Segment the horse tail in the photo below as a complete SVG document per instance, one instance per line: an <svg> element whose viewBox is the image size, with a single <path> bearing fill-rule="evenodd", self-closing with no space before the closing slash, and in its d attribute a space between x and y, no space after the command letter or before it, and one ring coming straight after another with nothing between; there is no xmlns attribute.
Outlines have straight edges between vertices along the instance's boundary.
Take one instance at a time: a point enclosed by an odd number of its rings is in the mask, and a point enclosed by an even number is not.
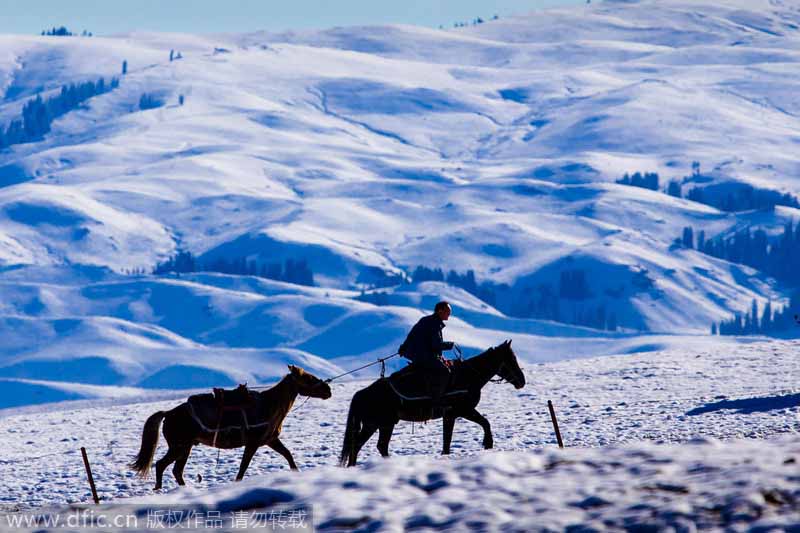
<svg viewBox="0 0 800 533"><path fill-rule="evenodd" d="M141 446L139 452L134 461L129 464L130 468L137 472L138 476L143 478L148 476L152 462L157 446L159 435L159 429L162 421L166 414L166 411L158 411L149 417L145 423L142 436Z"/></svg>
<svg viewBox="0 0 800 533"><path fill-rule="evenodd" d="M360 390L354 396L350 403L342 450L340 456L340 466L347 466L350 458L355 449L357 438L361 430L362 422L357 404L360 397Z"/></svg>

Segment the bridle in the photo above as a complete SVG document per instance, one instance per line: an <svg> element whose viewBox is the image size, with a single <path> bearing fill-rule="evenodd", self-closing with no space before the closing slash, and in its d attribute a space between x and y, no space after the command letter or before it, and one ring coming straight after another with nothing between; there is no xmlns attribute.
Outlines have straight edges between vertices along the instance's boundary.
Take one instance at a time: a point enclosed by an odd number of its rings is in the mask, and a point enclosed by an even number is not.
<svg viewBox="0 0 800 533"><path fill-rule="evenodd" d="M508 370L506 361L502 361L498 369L497 373L499 377L490 379L490 382L494 383L498 383L507 382L511 384L516 387L516 385L514 382L499 375L502 369L506 368ZM521 367L518 368L522 371L524 369Z"/></svg>
<svg viewBox="0 0 800 533"><path fill-rule="evenodd" d="M459 359L462 363L462 364L468 368L477 375L481 376L478 371L474 369L470 363L471 359L463 359L461 356ZM510 383L515 386L513 382L503 377L498 375L498 378L489 378L488 382L495 383L502 383L506 381ZM501 362L495 374L500 374L501 370L507 366L507 362L504 358ZM491 347L485 352L492 352L498 349L495 347ZM461 353L459 348L457 351L460 357ZM522 367L519 368L522 370Z"/></svg>

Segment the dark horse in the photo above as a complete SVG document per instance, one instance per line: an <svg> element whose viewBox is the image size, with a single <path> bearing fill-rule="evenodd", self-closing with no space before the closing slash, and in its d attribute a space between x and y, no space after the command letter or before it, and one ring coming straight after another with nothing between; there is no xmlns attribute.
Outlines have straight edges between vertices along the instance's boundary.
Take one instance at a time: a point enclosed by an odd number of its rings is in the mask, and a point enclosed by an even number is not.
<svg viewBox="0 0 800 533"><path fill-rule="evenodd" d="M422 421L441 417L432 415L430 399L410 400L401 398L386 378L382 378L355 394L351 402L340 460L340 465L355 466L360 450L375 432L379 430L378 449L382 456L389 456L388 446L394 427L400 420L413 421ZM496 375L508 381L518 389L525 385L525 378L511 347L511 341L507 341L470 359L454 362L448 391L465 391L459 394L448 392L444 398L447 409L442 417L444 433L443 454L449 454L455 420L460 417L480 424L484 431L483 445L486 450L493 447L490 423L475 409L481 398L481 389Z"/></svg>
<svg viewBox="0 0 800 533"><path fill-rule="evenodd" d="M260 393L252 392L255 402L253 406L257 413L258 427L251 427L245 430L220 432L215 436L215 431L203 427L193 415L193 408L187 401L169 411L159 411L150 416L145 423L140 450L130 467L143 477L147 476L157 447L159 427L163 418L164 422L163 432L169 447L165 455L156 462L156 490L161 489L164 470L174 461L173 473L178 485L184 485L183 471L193 446L199 443L224 449L245 447L241 463L236 479L241 481L252 458L259 447L265 444L282 455L288 462L291 469L298 470L290 452L279 439L284 419L291 409L298 394L316 398L327 399L331 397L331 390L328 384L298 367L289 364L290 373L273 387Z"/></svg>

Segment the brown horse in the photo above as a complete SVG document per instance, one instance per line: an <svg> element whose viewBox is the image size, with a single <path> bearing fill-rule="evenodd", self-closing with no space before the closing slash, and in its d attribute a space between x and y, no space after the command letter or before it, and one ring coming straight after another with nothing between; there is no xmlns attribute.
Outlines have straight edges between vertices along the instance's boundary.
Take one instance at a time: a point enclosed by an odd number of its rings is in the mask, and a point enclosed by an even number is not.
<svg viewBox="0 0 800 533"><path fill-rule="evenodd" d="M388 446L394 427L400 420L421 421L443 417L443 454L449 454L455 420L460 417L480 424L484 431L483 445L485 449L494 447L490 424L476 409L480 399L481 389L496 375L508 381L518 389L525 385L525 378L513 351L509 340L474 357L463 361L454 361L449 388L443 399L447 408L443 414L434 415L429 397L420 398L403 395L390 380L407 370L403 369L389 378L382 378L356 393L351 401L340 459L340 465L354 466L360 450L375 432L380 431L377 447L382 456L389 456Z"/></svg>
<svg viewBox="0 0 800 533"><path fill-rule="evenodd" d="M253 425L245 429L221 432L210 430L197 420L190 402L185 402L169 411L159 411L150 416L145 423L140 450L136 458L129 466L143 477L147 477L157 447L159 426L164 419L163 432L169 447L165 455L156 462L156 479L155 490L161 489L164 470L174 461L173 473L178 485L184 485L183 471L193 446L199 444L225 449L245 447L241 463L236 480L242 479L254 454L260 446L267 445L285 458L291 469L298 470L290 452L279 439L283 422L293 405L298 394L316 398L327 399L331 397L331 389L327 383L295 366L289 365L290 373L272 388L259 393L252 392L256 415Z"/></svg>

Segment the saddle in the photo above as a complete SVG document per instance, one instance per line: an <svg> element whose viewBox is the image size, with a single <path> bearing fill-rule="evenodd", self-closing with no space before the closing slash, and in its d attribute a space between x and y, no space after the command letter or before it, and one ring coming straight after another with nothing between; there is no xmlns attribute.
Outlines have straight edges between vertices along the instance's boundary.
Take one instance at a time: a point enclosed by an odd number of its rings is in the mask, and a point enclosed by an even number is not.
<svg viewBox="0 0 800 533"><path fill-rule="evenodd" d="M254 406L255 400L246 384L240 384L236 389L213 388L213 394L217 407L220 412L224 411L245 409Z"/></svg>
<svg viewBox="0 0 800 533"><path fill-rule="evenodd" d="M245 384L240 384L236 389L213 388L213 393L198 394L190 396L187 401L191 408L195 419L205 430L214 433L214 445L219 432L233 430L243 431L255 426L264 425L259 423L257 409L258 405L256 392L249 390Z"/></svg>
<svg viewBox="0 0 800 533"><path fill-rule="evenodd" d="M387 379L391 389L404 401L428 401L432 399L430 392L431 385L424 372L412 363L405 367L391 374ZM462 394L469 392L465 389L461 390L454 390L451 383L444 395L446 397ZM451 371L457 368L456 362L452 361L448 361Z"/></svg>

